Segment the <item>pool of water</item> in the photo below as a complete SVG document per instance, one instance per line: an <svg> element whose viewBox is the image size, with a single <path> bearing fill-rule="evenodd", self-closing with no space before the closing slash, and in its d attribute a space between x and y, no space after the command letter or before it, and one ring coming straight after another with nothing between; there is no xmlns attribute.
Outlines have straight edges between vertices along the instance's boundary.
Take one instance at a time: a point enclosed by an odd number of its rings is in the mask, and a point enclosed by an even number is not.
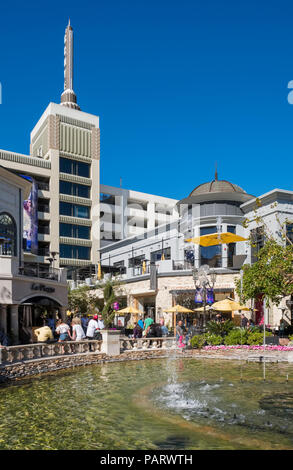
<svg viewBox="0 0 293 470"><path fill-rule="evenodd" d="M83 367L40 376L0 388L0 449L141 449L145 450L158 449L293 449L293 364L263 364L213 360L198 360L173 357L169 359L108 363Z"/></svg>

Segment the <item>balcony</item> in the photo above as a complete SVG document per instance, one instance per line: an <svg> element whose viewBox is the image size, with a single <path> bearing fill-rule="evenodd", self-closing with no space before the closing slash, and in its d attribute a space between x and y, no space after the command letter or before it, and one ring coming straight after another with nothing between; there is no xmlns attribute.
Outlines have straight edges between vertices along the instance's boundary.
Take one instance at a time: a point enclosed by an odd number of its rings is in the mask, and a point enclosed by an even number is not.
<svg viewBox="0 0 293 470"><path fill-rule="evenodd" d="M55 268L44 266L37 264L24 265L26 266L19 267L19 271L18 274L22 276L51 280L59 282L66 282L66 273L64 269Z"/></svg>

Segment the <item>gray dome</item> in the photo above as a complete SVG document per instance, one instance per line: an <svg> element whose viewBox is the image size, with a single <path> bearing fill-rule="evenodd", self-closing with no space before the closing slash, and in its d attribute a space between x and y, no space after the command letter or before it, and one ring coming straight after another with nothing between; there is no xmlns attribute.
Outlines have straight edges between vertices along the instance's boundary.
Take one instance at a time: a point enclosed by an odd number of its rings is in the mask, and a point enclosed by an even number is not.
<svg viewBox="0 0 293 470"><path fill-rule="evenodd" d="M210 193L234 193L234 192L238 193L247 194L242 188L237 185L225 180L217 180L217 179L207 183L204 183L198 186L190 193L189 197Z"/></svg>

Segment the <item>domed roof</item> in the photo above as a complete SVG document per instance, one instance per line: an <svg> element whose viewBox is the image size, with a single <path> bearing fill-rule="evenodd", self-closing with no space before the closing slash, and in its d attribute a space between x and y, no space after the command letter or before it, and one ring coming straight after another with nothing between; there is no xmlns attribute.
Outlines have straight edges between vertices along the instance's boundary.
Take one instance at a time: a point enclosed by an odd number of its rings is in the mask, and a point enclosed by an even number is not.
<svg viewBox="0 0 293 470"><path fill-rule="evenodd" d="M231 193L235 192L244 194L248 194L242 188L237 185L225 180L219 180L215 179L213 181L201 184L194 189L190 194L189 197L203 194L212 193Z"/></svg>

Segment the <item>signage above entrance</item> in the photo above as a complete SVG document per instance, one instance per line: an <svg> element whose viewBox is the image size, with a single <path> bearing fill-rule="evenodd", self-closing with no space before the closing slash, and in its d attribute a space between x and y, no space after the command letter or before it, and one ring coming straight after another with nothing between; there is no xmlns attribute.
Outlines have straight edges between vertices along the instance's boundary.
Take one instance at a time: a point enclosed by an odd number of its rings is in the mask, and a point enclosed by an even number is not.
<svg viewBox="0 0 293 470"><path fill-rule="evenodd" d="M34 283L31 285L31 289L34 290L41 291L49 293L55 292L55 288L51 287L48 287L43 284L38 283Z"/></svg>

